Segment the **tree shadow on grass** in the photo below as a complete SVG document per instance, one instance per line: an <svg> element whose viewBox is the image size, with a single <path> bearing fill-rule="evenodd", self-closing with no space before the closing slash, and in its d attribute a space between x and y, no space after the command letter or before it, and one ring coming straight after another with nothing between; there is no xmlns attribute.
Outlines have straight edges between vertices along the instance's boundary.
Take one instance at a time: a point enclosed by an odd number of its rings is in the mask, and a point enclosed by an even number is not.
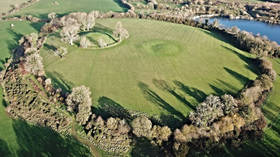
<svg viewBox="0 0 280 157"><path fill-rule="evenodd" d="M143 137L139 138L135 138L135 145L134 145L132 150L130 154L131 156L136 157L163 157L167 155L160 149L160 147L153 145L149 142L151 141L146 138L142 138Z"/></svg>
<svg viewBox="0 0 280 157"><path fill-rule="evenodd" d="M179 117L181 120L185 119L185 117L182 113L178 111L164 100L156 93L150 89L148 85L142 82L140 82L139 81L138 86L142 91L146 99L151 102L157 105L158 105L172 114L173 114Z"/></svg>
<svg viewBox="0 0 280 157"><path fill-rule="evenodd" d="M159 124L164 126L168 126L169 127L173 130L177 128L179 128L185 124L189 122L187 122L188 119L186 118L183 120L178 119L178 118L173 115L169 115L161 114L160 116L160 120Z"/></svg>
<svg viewBox="0 0 280 157"><path fill-rule="evenodd" d="M29 24L37 31L40 32L41 30L41 29L45 23L41 22L35 22L37 23L33 23Z"/></svg>
<svg viewBox="0 0 280 157"><path fill-rule="evenodd" d="M237 72L226 67L223 68L227 71L225 72L227 72L236 79L242 84L246 84L251 80L249 78Z"/></svg>
<svg viewBox="0 0 280 157"><path fill-rule="evenodd" d="M45 48L51 51L56 51L58 49L54 46L46 43L44 45Z"/></svg>
<svg viewBox="0 0 280 157"><path fill-rule="evenodd" d="M224 34L220 32L216 31L212 31L202 30L203 33L204 31L204 33L213 37L219 40L232 45L237 46L237 44L236 40L233 40L233 39L230 35Z"/></svg>
<svg viewBox="0 0 280 157"><path fill-rule="evenodd" d="M125 120L130 121L132 120L132 116L130 115L129 111L113 100L107 97L103 97L105 96L98 98L98 103L100 107L97 110L99 114L106 118L111 117L117 117L123 119L127 119Z"/></svg>
<svg viewBox="0 0 280 157"><path fill-rule="evenodd" d="M241 54L242 53L239 53L231 48L229 48L225 46L222 45L223 48L227 50L228 50L236 55L242 60L248 64L245 66L248 70L249 70L255 73L256 74L260 74L260 73L257 66L255 62L255 59L253 58L251 58Z"/></svg>
<svg viewBox="0 0 280 157"><path fill-rule="evenodd" d="M193 110L195 110L195 108L190 102L185 99L185 97L180 95L175 92L175 90L176 88L171 85L169 85L166 81L162 80L153 79L153 84L158 88L164 91L166 91L172 95L178 100L184 104L189 108Z"/></svg>
<svg viewBox="0 0 280 157"><path fill-rule="evenodd" d="M2 100L2 104L5 108L9 105L7 103L3 98Z"/></svg>
<svg viewBox="0 0 280 157"><path fill-rule="evenodd" d="M0 139L0 156L3 157L12 157L12 154L8 146L8 145L4 140Z"/></svg>
<svg viewBox="0 0 280 157"><path fill-rule="evenodd" d="M50 157L65 156L73 157L80 156L91 156L89 149L84 146L77 141L72 137L68 136L69 137L63 137L61 136L56 132L52 130L45 127L43 127L32 125L27 124L25 121L19 120L14 120L13 123L13 127L16 134L17 140L17 142L20 148L16 153L20 156L33 157L46 156Z"/></svg>
<svg viewBox="0 0 280 157"><path fill-rule="evenodd" d="M21 39L22 36L23 38L23 34L18 33L13 30L15 29L8 28L7 31L10 35L12 35L14 41L17 42Z"/></svg>
<svg viewBox="0 0 280 157"><path fill-rule="evenodd" d="M12 53L15 49L16 48L18 47L18 42L23 36L23 35L14 31L14 30L10 28L6 30L8 31L7 32L12 36L12 40L7 40L6 42L8 46L8 50L9 48L11 55Z"/></svg>
<svg viewBox="0 0 280 157"><path fill-rule="evenodd" d="M124 12L128 12L127 11L129 8L129 6L121 2L121 0L114 0L114 2L118 4L122 9Z"/></svg>
<svg viewBox="0 0 280 157"><path fill-rule="evenodd" d="M66 92L70 93L71 91L71 89L73 85L74 84L70 82L65 80L63 76L60 74L56 72L52 72L45 74L52 80L52 84L53 84L55 88L61 88L64 93L68 93Z"/></svg>
<svg viewBox="0 0 280 157"><path fill-rule="evenodd" d="M175 80L173 81L176 86L177 84L177 88L178 86L180 90L181 90L188 95L194 98L194 100L195 98L197 102L203 102L207 96L203 91L193 87L188 87L190 86L184 85L182 82Z"/></svg>

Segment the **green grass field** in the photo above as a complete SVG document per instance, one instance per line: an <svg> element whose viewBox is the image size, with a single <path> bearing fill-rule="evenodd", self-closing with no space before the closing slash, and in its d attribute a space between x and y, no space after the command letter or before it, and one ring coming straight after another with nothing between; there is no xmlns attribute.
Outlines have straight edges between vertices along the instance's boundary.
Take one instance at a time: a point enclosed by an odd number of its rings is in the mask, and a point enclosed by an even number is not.
<svg viewBox="0 0 280 157"><path fill-rule="evenodd" d="M218 39L222 37L203 30L182 25L146 20L121 19L124 26L130 32L130 38L124 41L120 44L114 47L96 50L84 49L78 48L74 46L70 47L66 44L61 42L55 35L49 38L46 45L55 46L68 46L69 53L62 59L53 55L53 53L46 47L40 52L44 59L45 69L49 77L53 78L53 82L58 86L66 90L70 90L73 86L85 85L91 88L93 102L95 106L103 107L105 100L109 100L115 104L118 104L130 110L145 112L151 115L161 115L161 119L168 118L166 115L175 115L182 120L197 103L203 101L206 95L211 94L236 93L250 80L255 79L256 75L254 66L250 63L250 58L247 53L240 51L229 44ZM98 24L113 28L116 23L119 19L106 19L102 20L98 20Z"/></svg>
<svg viewBox="0 0 280 157"><path fill-rule="evenodd" d="M11 21L8 22L0 21L0 35L1 33L0 40L0 51L1 49L0 56L0 69L4 68L3 67L3 64L7 58L9 58L11 55L11 50L15 48L18 44L18 40L23 36L21 35L29 34L33 32L38 32L39 28L41 24L31 23L27 22ZM12 23L16 26L12 29L10 29L10 25Z"/></svg>
<svg viewBox="0 0 280 157"><path fill-rule="evenodd" d="M25 8L14 14L17 15L28 15L30 14L39 17L46 17L48 13L52 12L56 12L58 14L65 14L71 12L83 11L84 12L89 12L93 10L98 10L103 12L112 11L117 12L121 12L126 11L126 8L122 8L120 4L120 0L78 0L80 1L72 0L40 0L40 1L27 8Z"/></svg>
<svg viewBox="0 0 280 157"><path fill-rule="evenodd" d="M3 13L9 11L11 9L10 5L19 4L23 3L24 2L29 1L27 0L1 0L0 3L0 13Z"/></svg>

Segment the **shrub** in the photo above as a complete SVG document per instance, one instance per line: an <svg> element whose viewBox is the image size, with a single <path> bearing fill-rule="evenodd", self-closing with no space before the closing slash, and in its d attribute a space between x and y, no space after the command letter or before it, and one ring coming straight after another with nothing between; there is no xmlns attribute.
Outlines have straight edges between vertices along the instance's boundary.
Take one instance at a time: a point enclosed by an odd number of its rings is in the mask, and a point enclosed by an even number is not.
<svg viewBox="0 0 280 157"><path fill-rule="evenodd" d="M98 39L97 43L98 41L98 45L100 48L104 48L108 45L107 44L103 39Z"/></svg>
<svg viewBox="0 0 280 157"><path fill-rule="evenodd" d="M133 133L138 137L142 137L142 136L146 137L150 137L150 133L152 128L152 122L146 117L142 116L137 118L132 121L131 125L133 129Z"/></svg>
<svg viewBox="0 0 280 157"><path fill-rule="evenodd" d="M91 108L92 104L90 95L91 95L90 89L84 86L79 86L81 87L77 87L73 88L71 94L67 96L66 102L68 106L68 111L76 113L76 119L80 124L85 125L88 120L91 114Z"/></svg>
<svg viewBox="0 0 280 157"><path fill-rule="evenodd" d="M82 36L84 37L81 37L80 43L80 47L83 48L88 48L88 46L91 46L91 42L88 40L86 36Z"/></svg>
<svg viewBox="0 0 280 157"><path fill-rule="evenodd" d="M35 54L32 54L26 57L25 68L26 71L31 73L35 75L36 76L40 76L44 75L44 69L42 61L43 60L41 56L37 53L33 53Z"/></svg>

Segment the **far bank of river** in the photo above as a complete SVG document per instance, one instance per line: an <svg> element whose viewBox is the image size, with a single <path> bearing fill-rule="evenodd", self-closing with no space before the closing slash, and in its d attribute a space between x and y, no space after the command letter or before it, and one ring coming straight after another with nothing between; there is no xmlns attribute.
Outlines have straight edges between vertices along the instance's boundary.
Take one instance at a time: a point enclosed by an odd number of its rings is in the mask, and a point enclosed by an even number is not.
<svg viewBox="0 0 280 157"><path fill-rule="evenodd" d="M269 40L276 41L279 45L280 43L280 25L273 25L258 21L246 20L231 20L227 18L217 17L213 18L210 18L209 21L211 24L216 18L222 27L229 28L236 26L241 30L246 30L244 31L250 32L256 35L256 34L260 34L262 36L267 36Z"/></svg>

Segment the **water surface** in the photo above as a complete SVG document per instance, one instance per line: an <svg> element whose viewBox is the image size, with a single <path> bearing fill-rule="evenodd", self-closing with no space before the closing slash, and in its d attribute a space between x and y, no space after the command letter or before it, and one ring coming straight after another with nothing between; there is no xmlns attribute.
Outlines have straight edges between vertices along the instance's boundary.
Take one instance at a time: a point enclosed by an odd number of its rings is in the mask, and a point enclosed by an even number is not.
<svg viewBox="0 0 280 157"><path fill-rule="evenodd" d="M273 25L258 21L242 20L231 20L226 18L222 18L218 17L218 18L213 18L209 19L210 23L211 23L216 19L218 20L220 25L227 28L231 27L236 26L241 30L244 30L248 32L252 32L254 34L259 34L262 36L267 36L269 40L276 41L279 45L280 43L280 25Z"/></svg>

